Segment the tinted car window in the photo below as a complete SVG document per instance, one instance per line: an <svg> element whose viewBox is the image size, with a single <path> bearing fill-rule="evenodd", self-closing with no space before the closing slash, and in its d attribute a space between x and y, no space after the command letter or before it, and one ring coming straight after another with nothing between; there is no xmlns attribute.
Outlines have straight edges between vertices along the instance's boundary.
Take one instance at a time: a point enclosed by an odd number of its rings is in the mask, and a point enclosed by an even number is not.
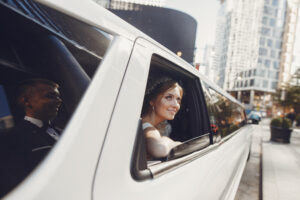
<svg viewBox="0 0 300 200"><path fill-rule="evenodd" d="M19 163L11 168L11 160L22 156L14 154L12 157L8 152L13 148L19 153L19 146L13 146L16 141L12 136L20 123L24 121L24 108L18 105L17 100L20 93L20 84L30 79L46 79L59 84L59 91L61 95L62 103L58 110L58 114L52 122L53 127L61 134L72 116L102 60L113 38L111 35L97 28L62 13L43 7L32 1L5 1L5 3L0 0L0 108L0 138L9 138L11 143L8 145L3 145L1 140L0 150L0 155L3 162L1 166L0 181L0 196L6 193L10 190L26 177L37 164L41 161L51 148L39 155L38 163L32 163L20 161L13 163ZM19 177L12 182L8 182L14 179L14 177ZM24 165L28 163L30 167ZM4 161L8 158L8 162Z"/></svg>
<svg viewBox="0 0 300 200"><path fill-rule="evenodd" d="M212 130L216 136L220 135L224 137L232 133L237 130L242 126L245 124L245 117L243 109L241 106L233 102L226 97L222 95L206 85L205 89L205 93L208 109L209 116Z"/></svg>

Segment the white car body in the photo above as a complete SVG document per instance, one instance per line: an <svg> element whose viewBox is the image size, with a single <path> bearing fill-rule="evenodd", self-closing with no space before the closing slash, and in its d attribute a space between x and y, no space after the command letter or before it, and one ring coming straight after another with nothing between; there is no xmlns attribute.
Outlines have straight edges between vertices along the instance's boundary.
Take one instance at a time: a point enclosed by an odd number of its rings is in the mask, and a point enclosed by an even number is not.
<svg viewBox="0 0 300 200"><path fill-rule="evenodd" d="M148 167L154 177L143 180L136 180L131 173L132 158L140 114L152 55L156 54L173 63L180 69L189 73L203 81L220 93L238 104L238 102L202 75L194 68L166 48L92 1L72 0L38 0L37 2L66 14L109 33L113 36L113 41L106 54L90 85L67 126L62 137L42 163L17 187L3 198L9 200L50 200L119 199L142 200L176 199L180 200L184 199L195 200L234 199L248 156L251 139L251 129L249 125L244 126L233 134L203 149L180 158Z"/></svg>

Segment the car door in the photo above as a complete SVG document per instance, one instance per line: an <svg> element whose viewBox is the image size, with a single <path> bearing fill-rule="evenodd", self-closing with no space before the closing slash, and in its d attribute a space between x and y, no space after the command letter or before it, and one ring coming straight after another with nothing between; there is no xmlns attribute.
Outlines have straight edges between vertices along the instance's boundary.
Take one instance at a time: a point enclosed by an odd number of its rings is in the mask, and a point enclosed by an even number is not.
<svg viewBox="0 0 300 200"><path fill-rule="evenodd" d="M194 93L194 96L199 96L199 101L204 101L201 88L194 86L195 85L201 86L197 71L175 56L146 40L139 37L136 42L128 66L111 120L98 164L93 187L93 199L196 199L225 199L228 195L233 180L238 181L234 177L240 177L243 170L243 165L238 165L239 162L243 163L247 149L244 142L245 136L235 137L214 144L208 140L208 144L197 151L187 154L180 158L168 161L160 161L152 163L147 162L147 167L141 171L141 179L137 178L131 173L134 160L135 143L137 139L137 135L142 134L139 130L139 123L147 79L151 69L154 55L163 61L161 69L170 68L168 72L173 73L185 81L186 88L185 93ZM191 123L187 119L187 123L193 127L186 128L184 133L192 137L199 132L200 138L206 137L210 129L204 128L209 126L207 111L204 109L191 115L190 109L185 109L184 115L189 115ZM201 102L198 107L203 107L206 102ZM190 89L189 85L195 89ZM192 82L194 85L187 84ZM192 104L197 102L191 101Z"/></svg>

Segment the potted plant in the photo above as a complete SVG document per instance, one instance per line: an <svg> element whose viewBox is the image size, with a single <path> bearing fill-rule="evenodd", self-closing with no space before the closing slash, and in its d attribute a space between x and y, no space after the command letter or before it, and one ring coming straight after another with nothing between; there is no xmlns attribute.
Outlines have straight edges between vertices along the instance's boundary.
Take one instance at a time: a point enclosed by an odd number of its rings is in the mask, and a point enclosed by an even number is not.
<svg viewBox="0 0 300 200"><path fill-rule="evenodd" d="M272 119L270 124L271 134L271 141L273 141L285 143L290 143L290 138L292 130L292 125L290 119L282 117L277 117Z"/></svg>

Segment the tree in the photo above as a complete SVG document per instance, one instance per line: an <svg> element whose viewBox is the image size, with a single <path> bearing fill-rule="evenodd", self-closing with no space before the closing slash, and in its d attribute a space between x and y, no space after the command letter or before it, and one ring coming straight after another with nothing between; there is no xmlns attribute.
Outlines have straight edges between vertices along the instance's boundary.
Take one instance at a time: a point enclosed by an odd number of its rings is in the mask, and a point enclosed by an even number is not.
<svg viewBox="0 0 300 200"><path fill-rule="evenodd" d="M273 97L275 97L274 100L281 106L285 109L285 108L289 108L293 107L295 109L296 113L300 113L300 67L291 77L289 83L282 88L277 90L277 94Z"/></svg>
<svg viewBox="0 0 300 200"><path fill-rule="evenodd" d="M285 96L283 99L281 98L280 97L282 93L282 92L280 89L277 94L277 98L279 105L283 106L285 108L289 107L293 107L295 109L296 113L299 113L300 111L300 86L295 85L293 86L288 86L285 90Z"/></svg>

